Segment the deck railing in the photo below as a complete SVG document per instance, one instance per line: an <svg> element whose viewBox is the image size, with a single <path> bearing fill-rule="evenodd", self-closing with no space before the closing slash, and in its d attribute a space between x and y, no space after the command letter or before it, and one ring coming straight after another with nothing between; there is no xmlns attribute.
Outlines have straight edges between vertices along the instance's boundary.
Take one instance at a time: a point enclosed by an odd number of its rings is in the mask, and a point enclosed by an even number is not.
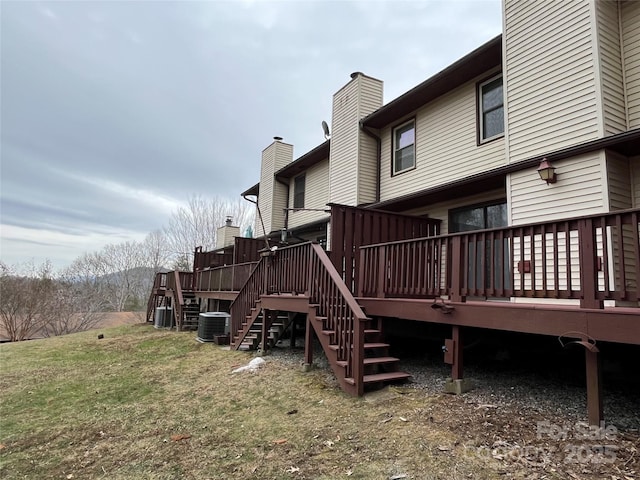
<svg viewBox="0 0 640 480"><path fill-rule="evenodd" d="M201 270L194 273L194 289L198 291L204 291L208 292L215 291L236 291L240 290L248 278L258 262L247 262L242 264L229 265Z"/></svg>
<svg viewBox="0 0 640 480"><path fill-rule="evenodd" d="M297 245L285 247L275 250L269 258L269 263L270 267L267 271L267 293L281 293L302 294L308 292L309 287L308 280L310 264L309 263L312 247L312 243L303 243Z"/></svg>
<svg viewBox="0 0 640 480"><path fill-rule="evenodd" d="M237 296L231 305L231 334L235 335L242 330L242 325L246 318L256 306L256 302L260 299L260 296L266 292L266 287L267 257L263 257L257 264L243 286L240 288Z"/></svg>
<svg viewBox="0 0 640 480"><path fill-rule="evenodd" d="M167 273L159 272L155 274L153 289L163 289L167 287Z"/></svg>
<svg viewBox="0 0 640 480"><path fill-rule="evenodd" d="M168 272L166 279L167 279L167 290L173 298L173 313L178 330L182 329L184 300L183 293L185 291L192 291L194 277L192 272L176 271Z"/></svg>
<svg viewBox="0 0 640 480"><path fill-rule="evenodd" d="M447 295L453 300L463 300L467 297L493 297L502 298L517 297L578 299L585 308L601 308L604 300L639 302L640 256L640 210L636 209L592 216L526 225L424 238L361 247L359 297L431 297Z"/></svg>
<svg viewBox="0 0 640 480"><path fill-rule="evenodd" d="M312 254L308 273L309 295L309 303L317 305L316 315L324 318L324 329L332 331L337 344L337 360L346 362L345 377L354 379L358 395L363 394L364 327L363 323L366 319L364 312L355 300L338 272L324 250L318 244L311 244Z"/></svg>
<svg viewBox="0 0 640 480"><path fill-rule="evenodd" d="M364 356L364 328L365 314L357 303L328 256L319 244L306 243L279 249L262 258L241 290L231 307L232 321L231 330L234 335L242 330L244 321L251 313L261 294L309 295L309 304L316 305L316 315L323 318L324 329L332 331L337 344L337 361L346 362L345 376L353 378L358 391L362 394L363 382L362 360Z"/></svg>

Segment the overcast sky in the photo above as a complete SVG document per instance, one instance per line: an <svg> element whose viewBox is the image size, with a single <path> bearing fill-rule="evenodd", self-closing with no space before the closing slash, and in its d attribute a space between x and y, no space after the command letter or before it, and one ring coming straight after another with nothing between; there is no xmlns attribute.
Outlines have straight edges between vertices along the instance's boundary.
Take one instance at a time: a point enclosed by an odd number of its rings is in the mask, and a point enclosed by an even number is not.
<svg viewBox="0 0 640 480"><path fill-rule="evenodd" d="M501 0L381 1L234 1L197 2L95 1L51 2L0 2L1 58L1 244L0 259L8 264L47 258L61 268L83 253L100 249L105 244L141 238L164 225L167 213L195 194L233 198L258 181L261 150L277 135L294 145L294 159L324 141L320 121L331 122L331 95L347 82L351 73L358 70L384 81L385 104L501 32Z"/></svg>

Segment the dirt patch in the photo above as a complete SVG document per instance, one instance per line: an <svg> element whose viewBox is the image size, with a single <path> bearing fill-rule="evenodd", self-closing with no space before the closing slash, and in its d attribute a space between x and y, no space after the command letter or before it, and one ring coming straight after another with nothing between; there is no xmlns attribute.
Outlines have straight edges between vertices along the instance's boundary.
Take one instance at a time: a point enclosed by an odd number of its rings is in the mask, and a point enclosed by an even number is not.
<svg viewBox="0 0 640 480"><path fill-rule="evenodd" d="M145 312L108 312L103 314L104 317L93 329L102 328L106 328L127 325L131 325L143 323L145 322Z"/></svg>

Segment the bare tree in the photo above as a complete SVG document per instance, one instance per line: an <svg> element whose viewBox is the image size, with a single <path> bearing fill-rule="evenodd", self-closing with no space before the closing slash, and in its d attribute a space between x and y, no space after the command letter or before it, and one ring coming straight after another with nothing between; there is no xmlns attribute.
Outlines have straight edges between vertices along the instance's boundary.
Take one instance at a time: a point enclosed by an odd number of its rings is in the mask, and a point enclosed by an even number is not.
<svg viewBox="0 0 640 480"><path fill-rule="evenodd" d="M145 245L140 242L130 241L117 244L106 245L100 252L86 253L76 259L65 273L65 277L75 283L83 286L85 293L106 309L119 312L124 310L141 308L152 286L154 271L149 262Z"/></svg>
<svg viewBox="0 0 640 480"><path fill-rule="evenodd" d="M251 204L241 199L231 201L218 196L206 199L201 196L192 196L185 207L180 207L171 214L168 225L164 229L167 243L174 258L184 267L192 264L195 247L202 246L205 251L215 249L217 229L224 225L227 217L231 215L234 224L240 227L240 231L244 232L253 222L253 208Z"/></svg>
<svg viewBox="0 0 640 480"><path fill-rule="evenodd" d="M152 268L154 273L162 271L170 265L171 261L171 253L167 243L166 236L162 230L156 230L151 232L147 235L142 243L142 246L145 266Z"/></svg>
<svg viewBox="0 0 640 480"><path fill-rule="evenodd" d="M47 319L41 331L42 335L47 337L61 335L88 330L94 327L104 319L105 315L102 302L92 298L92 291L86 288L86 284L79 282L74 278L66 278L62 277L57 280L55 289L44 303L48 312Z"/></svg>
<svg viewBox="0 0 640 480"><path fill-rule="evenodd" d="M51 293L55 288L52 272L51 264L47 261L38 266L32 263L24 265L20 274L17 267L10 267L0 261L0 325L10 341L20 341L31 338L41 333L48 318L45 309L43 312L44 301L50 297Z"/></svg>

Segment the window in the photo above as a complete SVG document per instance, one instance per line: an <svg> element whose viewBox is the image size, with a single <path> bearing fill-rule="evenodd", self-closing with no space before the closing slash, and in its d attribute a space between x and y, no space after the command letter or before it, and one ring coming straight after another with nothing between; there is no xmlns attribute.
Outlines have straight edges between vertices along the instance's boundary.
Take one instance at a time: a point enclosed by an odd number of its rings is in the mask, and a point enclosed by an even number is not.
<svg viewBox="0 0 640 480"><path fill-rule="evenodd" d="M415 122L412 120L397 127L393 130L393 175L410 169L415 168Z"/></svg>
<svg viewBox="0 0 640 480"><path fill-rule="evenodd" d="M503 80L501 75L480 84L479 89L479 137L480 143L503 135L504 131L504 115L503 92Z"/></svg>
<svg viewBox="0 0 640 480"><path fill-rule="evenodd" d="M501 203L468 207L452 210L450 214L449 233L455 233L462 232L507 226L507 212L506 203L502 202Z"/></svg>
<svg viewBox="0 0 640 480"><path fill-rule="evenodd" d="M305 182L306 178L305 174L299 176L294 179L294 189L293 208L304 208L305 202Z"/></svg>
<svg viewBox="0 0 640 480"><path fill-rule="evenodd" d="M480 236L477 240L467 238L467 256L468 262L466 276L466 287L472 289L482 289L488 286L499 289L511 288L510 259L509 241L506 237L501 240L494 238L493 242ZM478 205L452 210L449 215L449 233L465 232L469 231L503 227L507 226L507 207L505 202L490 204Z"/></svg>

